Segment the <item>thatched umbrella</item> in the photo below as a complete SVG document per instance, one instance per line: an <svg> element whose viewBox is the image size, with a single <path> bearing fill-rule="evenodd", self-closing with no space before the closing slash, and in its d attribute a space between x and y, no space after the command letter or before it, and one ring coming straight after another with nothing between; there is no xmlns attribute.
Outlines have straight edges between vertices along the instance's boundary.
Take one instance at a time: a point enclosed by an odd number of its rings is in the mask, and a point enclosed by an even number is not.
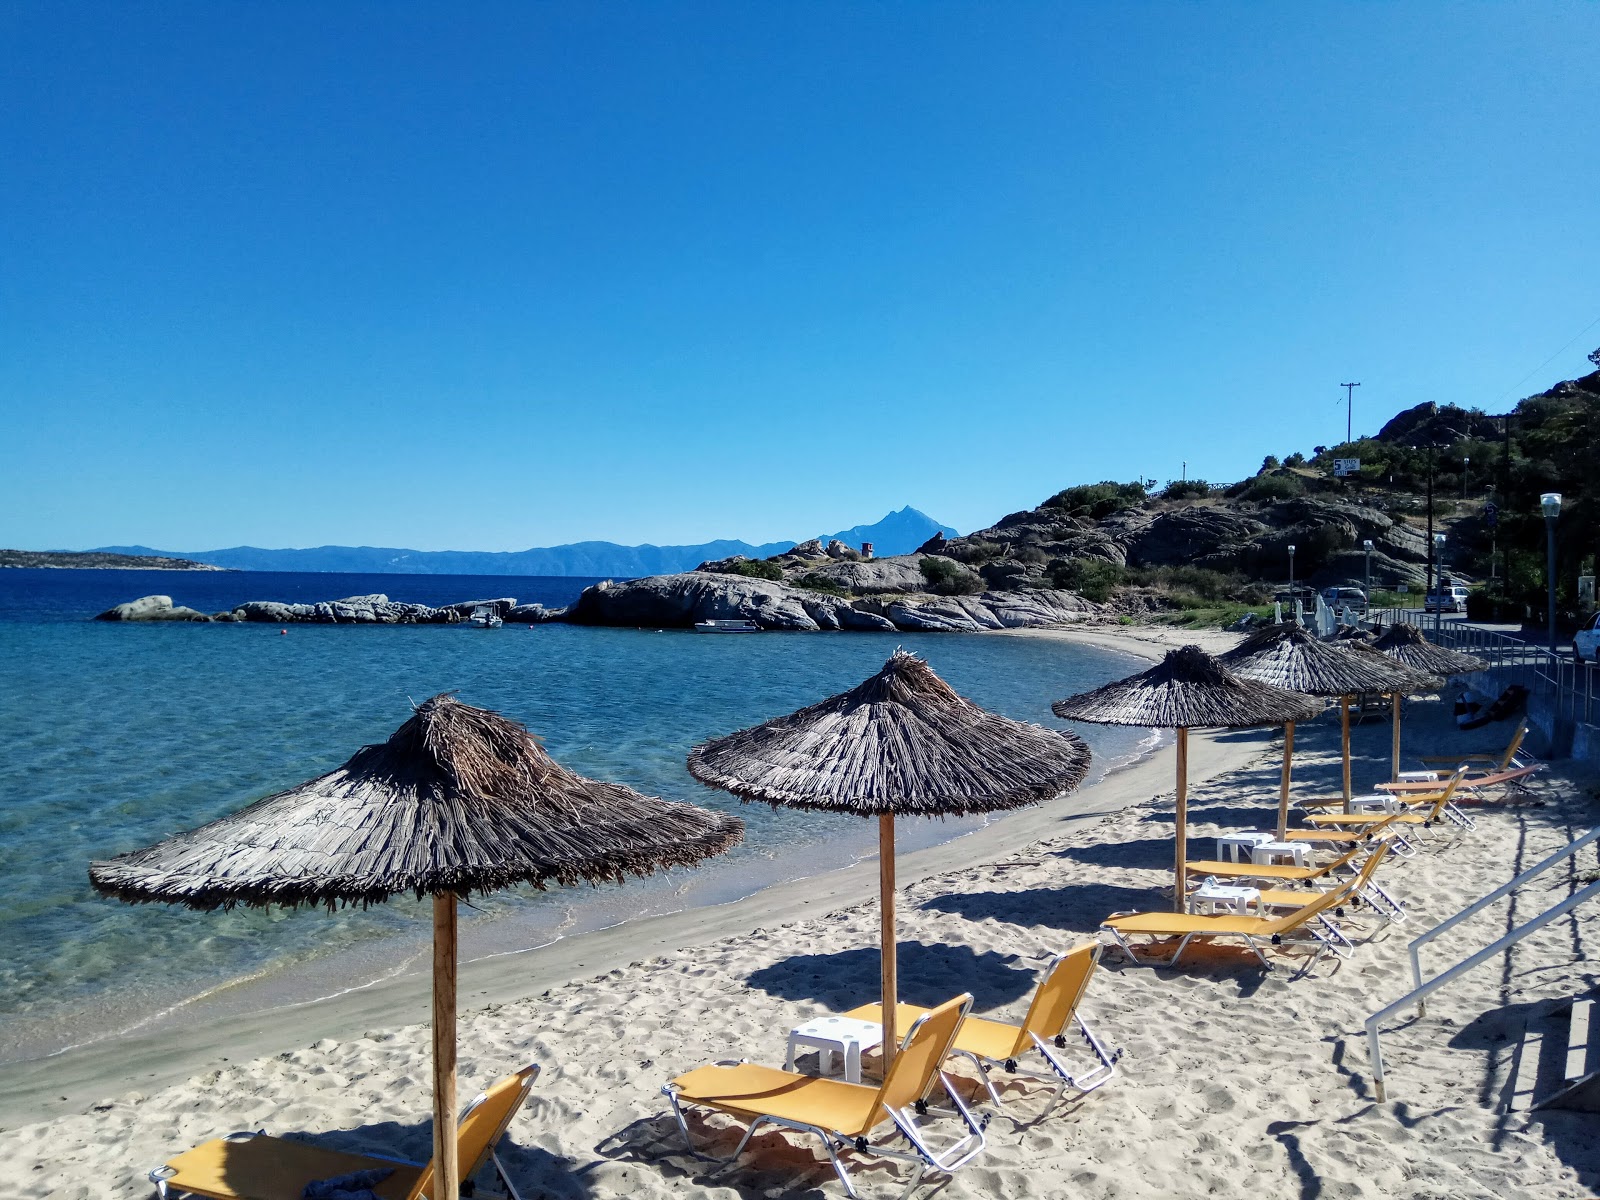
<svg viewBox="0 0 1600 1200"><path fill-rule="evenodd" d="M1350 697L1365 692L1392 692L1413 682L1412 673L1380 655L1357 655L1334 643L1323 642L1297 626L1286 624L1266 628L1219 657L1218 661L1241 677L1310 696L1337 697L1340 703L1343 799L1346 812L1351 800ZM1278 837L1283 838L1287 825L1288 803L1295 722L1285 723L1285 742L1277 824Z"/></svg>
<svg viewBox="0 0 1600 1200"><path fill-rule="evenodd" d="M439 1200L455 1200L460 1182L456 1150L455 1037L457 898L513 885L617 881L721 853L741 841L744 824L735 817L646 796L620 785L586 779L556 764L524 727L498 714L466 705L445 693L426 702L383 744L364 746L341 767L211 823L136 852L89 866L96 890L132 902L172 902L206 910L235 906L372 904L405 893L433 896L434 1158Z"/></svg>
<svg viewBox="0 0 1600 1200"><path fill-rule="evenodd" d="M1392 710L1391 729L1391 782L1398 782L1400 771L1401 741L1401 703L1404 695L1413 692L1434 692L1443 688L1445 682L1437 677L1407 666L1403 661L1383 653L1371 643L1364 641L1351 641L1342 644L1346 650L1362 658L1383 659L1394 666L1410 673L1410 681L1390 693Z"/></svg>
<svg viewBox="0 0 1600 1200"><path fill-rule="evenodd" d="M1186 848L1188 729L1192 727L1251 727L1308 719L1322 707L1314 698L1235 676L1199 647L1191 645L1170 651L1161 663L1135 676L1053 703L1052 710L1061 718L1119 725L1170 728L1177 730L1175 909L1182 911L1186 902Z"/></svg>
<svg viewBox="0 0 1600 1200"><path fill-rule="evenodd" d="M997 812L1046 801L1080 784L1088 769L1091 751L1077 735L1011 720L974 705L941 680L924 661L898 650L878 673L854 688L809 707L695 747L688 756L688 769L697 779L748 800L789 807L844 812L878 819L882 949L883 1053L887 1064L895 1052L897 987L894 900L894 821L896 816L944 817Z"/></svg>
<svg viewBox="0 0 1600 1200"><path fill-rule="evenodd" d="M1455 674L1464 674L1487 669L1487 664L1473 655L1447 649L1428 642L1418 628L1406 623L1395 623L1372 644L1378 650L1418 673L1442 678Z"/></svg>

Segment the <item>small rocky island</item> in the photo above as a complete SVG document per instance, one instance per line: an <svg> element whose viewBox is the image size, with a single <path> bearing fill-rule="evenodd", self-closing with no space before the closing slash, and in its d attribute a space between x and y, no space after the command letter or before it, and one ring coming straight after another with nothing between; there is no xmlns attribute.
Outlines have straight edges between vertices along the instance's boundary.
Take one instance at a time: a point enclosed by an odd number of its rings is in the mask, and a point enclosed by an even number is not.
<svg viewBox="0 0 1600 1200"><path fill-rule="evenodd" d="M199 571L219 571L223 568L189 559L160 556L132 555L98 551L78 552L56 551L28 551L12 549L0 549L0 567L71 569L125 569Z"/></svg>

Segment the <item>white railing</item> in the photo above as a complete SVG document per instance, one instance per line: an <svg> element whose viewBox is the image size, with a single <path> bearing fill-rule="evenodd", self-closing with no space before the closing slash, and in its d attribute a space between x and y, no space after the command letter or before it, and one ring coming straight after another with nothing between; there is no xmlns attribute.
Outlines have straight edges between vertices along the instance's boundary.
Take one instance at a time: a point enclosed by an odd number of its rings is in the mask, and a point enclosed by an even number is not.
<svg viewBox="0 0 1600 1200"><path fill-rule="evenodd" d="M1518 681L1528 687L1532 697L1543 701L1557 719L1568 719L1592 725L1600 715L1600 664L1578 661L1568 656L1552 652L1545 645L1459 621L1439 622L1415 609L1387 609L1374 612L1370 619L1379 624L1410 623L1443 647L1477 655L1491 671L1501 676L1499 686Z"/></svg>
<svg viewBox="0 0 1600 1200"><path fill-rule="evenodd" d="M1412 940L1409 949L1415 987L1403 996L1373 1013L1366 1020L1365 1025L1377 1100L1386 1100L1384 1067L1379 1039L1379 1027L1382 1022L1415 1001L1419 1017L1425 1012L1426 996L1590 899L1600 896L1600 880L1595 881L1471 955L1424 982L1421 974L1420 947L1475 914L1556 864L1571 857L1600 838L1600 825L1441 923Z"/></svg>

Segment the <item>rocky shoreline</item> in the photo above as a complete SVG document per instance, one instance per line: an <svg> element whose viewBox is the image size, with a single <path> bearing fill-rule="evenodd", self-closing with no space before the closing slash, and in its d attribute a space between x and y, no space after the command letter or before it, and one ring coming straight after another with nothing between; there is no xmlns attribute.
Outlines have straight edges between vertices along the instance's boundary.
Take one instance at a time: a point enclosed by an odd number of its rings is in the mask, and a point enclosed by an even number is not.
<svg viewBox="0 0 1600 1200"><path fill-rule="evenodd" d="M954 596L892 593L851 597L833 595L768 580L699 572L597 584L585 590L574 604L555 608L518 602L510 597L466 601L438 607L393 601L381 593L313 603L247 602L230 610L209 614L174 603L170 596L152 595L115 606L94 618L101 621L302 624L455 624L465 622L477 607L489 606L508 624L537 624L559 622L582 625L685 629L707 619L745 619L768 631L854 631L963 632L1062 625L1098 616L1100 607L1071 592L1047 589Z"/></svg>

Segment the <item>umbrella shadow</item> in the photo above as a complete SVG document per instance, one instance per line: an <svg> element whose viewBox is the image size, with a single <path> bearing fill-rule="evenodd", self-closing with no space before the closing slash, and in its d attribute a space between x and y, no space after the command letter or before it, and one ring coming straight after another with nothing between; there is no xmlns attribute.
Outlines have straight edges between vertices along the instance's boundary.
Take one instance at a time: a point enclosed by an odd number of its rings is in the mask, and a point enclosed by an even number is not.
<svg viewBox="0 0 1600 1200"><path fill-rule="evenodd" d="M1053 856L1096 866L1135 869L1172 870L1174 863L1174 850L1172 837L1138 839L1122 842L1067 847L1051 852Z"/></svg>
<svg viewBox="0 0 1600 1200"><path fill-rule="evenodd" d="M898 985L901 1002L928 1006L937 1005L965 991L972 994L977 1009L997 1008L1031 992L1037 981L1034 969L1016 966L1017 956L990 951L979 952L961 944L898 943ZM746 984L783 999L819 1002L837 1013L877 999L880 989L880 952L875 946L828 953L794 955L751 973Z"/></svg>
<svg viewBox="0 0 1600 1200"><path fill-rule="evenodd" d="M553 1200L588 1200L595 1195L591 1187L572 1170L572 1162L540 1148L517 1143L514 1134L516 1123L536 1118L538 1106L531 1096L520 1114L512 1121L512 1129L495 1146L495 1151L515 1187L525 1196L545 1196ZM426 1163L432 1159L433 1121L429 1119L407 1123L393 1121L377 1122L345 1130L286 1131L279 1134L287 1140L341 1152ZM249 1195L261 1182L252 1169L248 1178L231 1179L225 1162L224 1178L238 1195ZM499 1191L499 1184L487 1163L474 1176L480 1183L492 1183L490 1191Z"/></svg>
<svg viewBox="0 0 1600 1200"><path fill-rule="evenodd" d="M670 1111L636 1120L594 1146L597 1155L612 1161L637 1163L656 1171L676 1189L687 1187L698 1194L715 1187L718 1194L731 1193L745 1200L763 1200L778 1195L809 1200L829 1200L839 1194L837 1178L815 1137L774 1128L756 1134L737 1161L723 1161L736 1147L746 1128L745 1124L689 1107L684 1114L694 1139L694 1150L688 1149ZM889 1185L904 1176L905 1167L849 1155L848 1165L858 1185Z"/></svg>
<svg viewBox="0 0 1600 1200"><path fill-rule="evenodd" d="M969 920L993 919L1020 926L1046 926L1082 934L1092 934L1111 913L1133 909L1170 908L1170 900L1164 900L1155 887L1130 887L1097 883L1087 883L1007 892L956 892L928 899L920 907L961 916Z"/></svg>

